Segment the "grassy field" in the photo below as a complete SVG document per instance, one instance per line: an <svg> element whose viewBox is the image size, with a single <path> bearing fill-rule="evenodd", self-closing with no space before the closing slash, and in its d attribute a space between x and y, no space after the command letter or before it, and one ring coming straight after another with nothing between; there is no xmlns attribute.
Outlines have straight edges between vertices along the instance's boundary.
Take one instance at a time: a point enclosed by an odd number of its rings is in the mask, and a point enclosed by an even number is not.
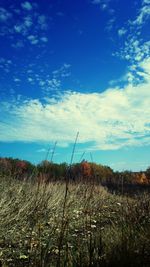
<svg viewBox="0 0 150 267"><path fill-rule="evenodd" d="M146 267L150 266L150 198L148 193L138 194L132 198L126 196L111 194L104 187L87 184L69 184L67 188L65 183L56 183L42 184L27 182L23 182L7 177L0 177L0 266L6 267L29 266L39 267L80 266L107 266L129 266Z"/></svg>

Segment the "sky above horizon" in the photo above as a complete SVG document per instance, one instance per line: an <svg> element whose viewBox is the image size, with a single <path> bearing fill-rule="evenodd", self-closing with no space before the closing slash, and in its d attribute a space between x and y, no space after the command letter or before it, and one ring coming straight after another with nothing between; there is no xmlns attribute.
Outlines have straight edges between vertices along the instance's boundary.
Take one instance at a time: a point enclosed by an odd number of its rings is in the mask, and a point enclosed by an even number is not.
<svg viewBox="0 0 150 267"><path fill-rule="evenodd" d="M91 161L91 154L94 161L111 167L116 170L145 170L150 164L150 31L150 0L85 0L81 1L57 0L46 1L0 0L0 7L0 135L0 157L9 157L20 158L36 163L45 159L48 149L50 159L54 144L57 143L53 160L57 162L70 162L72 148L77 132L80 132L73 161L78 162L83 159Z"/></svg>

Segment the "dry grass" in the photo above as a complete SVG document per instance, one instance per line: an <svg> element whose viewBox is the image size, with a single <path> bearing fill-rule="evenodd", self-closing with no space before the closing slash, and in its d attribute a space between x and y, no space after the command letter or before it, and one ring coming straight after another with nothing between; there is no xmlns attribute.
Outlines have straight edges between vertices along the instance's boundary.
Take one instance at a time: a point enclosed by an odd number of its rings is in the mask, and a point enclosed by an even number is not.
<svg viewBox="0 0 150 267"><path fill-rule="evenodd" d="M36 267L71 266L131 266L148 267L150 262L150 199L148 194L137 195L134 199L113 194L108 193L107 190L100 186L93 186L82 184L69 184L68 191L64 210L65 183L51 183L47 185L28 182L20 182L9 178L0 177L0 262L3 267L14 266L32 266Z"/></svg>

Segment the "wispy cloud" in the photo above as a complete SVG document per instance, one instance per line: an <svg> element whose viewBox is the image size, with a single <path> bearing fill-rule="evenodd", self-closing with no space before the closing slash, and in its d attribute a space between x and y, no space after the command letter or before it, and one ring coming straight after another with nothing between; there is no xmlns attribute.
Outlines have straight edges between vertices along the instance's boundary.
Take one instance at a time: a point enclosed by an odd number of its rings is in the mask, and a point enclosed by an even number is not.
<svg viewBox="0 0 150 267"><path fill-rule="evenodd" d="M12 60L9 58L0 57L0 70L2 74L4 79L8 79L8 75L11 73L11 77L9 77L10 78L15 90L16 86L24 85L27 87L28 85L33 86L34 84L39 91L41 96L41 92L43 96L43 97L52 96L53 94L59 96L57 95L62 93L60 92L65 90L64 84L67 82L71 75L71 65L67 63L62 64L61 67L56 68L58 69L50 70L49 64L44 64L42 67L40 63L38 64L40 61L40 59L36 59L34 63L28 63L23 65L25 67L19 67L19 71L18 72L18 67L16 68L15 58ZM29 39L33 43L32 45L36 44L37 41L36 36L31 35ZM20 43L18 44L16 42L16 45L21 45ZM21 66L22 63L21 61L20 66ZM42 40L45 41L47 40Z"/></svg>
<svg viewBox="0 0 150 267"><path fill-rule="evenodd" d="M126 74L122 77L122 81L121 79L120 82L124 82L128 81L130 83L135 85L139 83L140 84L146 80L150 72L143 72L143 64L147 65L146 61L147 62L149 62L150 54L150 40L148 35L144 40L142 35L144 30L145 25L150 17L150 1L148 0L143 0L142 5L137 12L137 16L131 20L127 21L125 26L119 29L118 30L118 34L123 44L120 49L119 49L113 54L128 62L128 66ZM113 84L115 83L112 80ZM117 79L116 82L118 82Z"/></svg>
<svg viewBox="0 0 150 267"><path fill-rule="evenodd" d="M61 67L51 72L53 73L49 75L49 73L46 77L42 77L38 76L37 79L38 83L44 94L49 95L49 93L51 94L53 92L58 93L60 90L64 79L68 78L71 74L70 67L71 69L71 65L66 63L64 63Z"/></svg>
<svg viewBox="0 0 150 267"><path fill-rule="evenodd" d="M99 5L102 9L106 9L108 7L110 0L92 0L91 3L95 5Z"/></svg>
<svg viewBox="0 0 150 267"><path fill-rule="evenodd" d="M19 82L20 84L21 80L19 78L15 77L14 80L14 82L18 83Z"/></svg>
<svg viewBox="0 0 150 267"><path fill-rule="evenodd" d="M41 80L40 79L39 84L42 89L44 93L44 94L48 94L50 93L51 95L51 92L56 92L60 90L61 82L59 79L53 78L50 79L51 78L46 79L45 81Z"/></svg>
<svg viewBox="0 0 150 267"><path fill-rule="evenodd" d="M123 88L111 88L102 93L97 93L87 94L74 92L66 93L59 100L52 102L48 102L44 104L39 100L27 100L18 104L12 103L1 103L1 110L5 116L0 125L0 141L18 141L41 142L49 142L54 140L58 140L60 144L73 142L76 131L80 131L80 138L79 142L84 143L89 142L93 142L92 149L96 150L101 149L105 150L110 149L114 150L123 147L146 145L150 144L150 106L149 104L150 92L149 88L150 84L150 58L140 63L141 71L145 77L145 81L137 85L129 84Z"/></svg>
<svg viewBox="0 0 150 267"><path fill-rule="evenodd" d="M131 24L134 25L141 26L147 22L147 21L150 17L150 1L148 0L144 0L143 3L142 7L141 8L138 12L138 14L135 20L131 21Z"/></svg>
<svg viewBox="0 0 150 267"><path fill-rule="evenodd" d="M53 74L55 78L58 77L63 77L61 78L69 77L71 74L70 69L71 65L69 64L64 63L59 69L53 71Z"/></svg>
<svg viewBox="0 0 150 267"><path fill-rule="evenodd" d="M91 4L99 6L102 11L108 11L111 15L115 12L114 9L111 8L110 5L111 0L92 0L91 3Z"/></svg>
<svg viewBox="0 0 150 267"><path fill-rule="evenodd" d="M115 17L111 17L113 18L109 19L105 28L108 32L112 30L116 19Z"/></svg>
<svg viewBox="0 0 150 267"><path fill-rule="evenodd" d="M0 22L7 22L12 16L12 14L4 8L2 7L0 7Z"/></svg>
<svg viewBox="0 0 150 267"><path fill-rule="evenodd" d="M4 58L5 57L1 57L0 60L0 69L1 69L5 72L7 73L10 72L13 64L12 60Z"/></svg>
<svg viewBox="0 0 150 267"><path fill-rule="evenodd" d="M30 41L31 44L35 45L39 42L38 37L37 35L33 36L35 35L30 35L26 38Z"/></svg>
<svg viewBox="0 0 150 267"><path fill-rule="evenodd" d="M125 42L124 44L115 54L119 56L124 59L128 60L131 64L137 64L137 63L142 61L150 55L150 40L148 39L149 35L143 41L142 32L146 24L150 18L150 1L148 0L143 0L141 8L137 11L137 16L132 20L128 20L130 21L126 22L126 26L119 29L118 28L118 33L119 37L121 37L125 35Z"/></svg>
<svg viewBox="0 0 150 267"><path fill-rule="evenodd" d="M48 41L48 38L46 37L41 37L40 40L45 43L49 42Z"/></svg>
<svg viewBox="0 0 150 267"><path fill-rule="evenodd" d="M28 11L31 11L32 9L32 4L30 2L26 1L21 4L22 8Z"/></svg>
<svg viewBox="0 0 150 267"><path fill-rule="evenodd" d="M118 30L118 34L120 37L126 34L127 33L127 29L123 28L122 28Z"/></svg>
<svg viewBox="0 0 150 267"><path fill-rule="evenodd" d="M46 30L48 27L47 21L47 17L44 15L39 15L37 21L40 26L40 27L42 30Z"/></svg>
<svg viewBox="0 0 150 267"><path fill-rule="evenodd" d="M105 29L108 33L109 32L114 28L114 26L116 19L115 14L114 16L115 10L111 8L110 4L111 0L92 0L91 3L91 4L96 5L103 11L107 11L107 13L108 13L110 17L107 22L106 25Z"/></svg>
<svg viewBox="0 0 150 267"><path fill-rule="evenodd" d="M0 7L0 20L1 26L0 31L0 35L3 36L8 37L6 38L11 39L11 46L15 48L22 48L28 43L35 46L36 45L40 47L42 44L42 46L48 42L48 37L46 36L46 32L48 28L48 24L49 20L48 16L41 14L41 13L37 4L28 2L29 1L24 1L26 2L21 3L20 8L16 9L11 5L10 5L8 10L2 7ZM15 42L13 41L12 40L15 40Z"/></svg>
<svg viewBox="0 0 150 267"><path fill-rule="evenodd" d="M46 153L48 151L44 148L40 148L42 149L39 149L35 152L40 153Z"/></svg>

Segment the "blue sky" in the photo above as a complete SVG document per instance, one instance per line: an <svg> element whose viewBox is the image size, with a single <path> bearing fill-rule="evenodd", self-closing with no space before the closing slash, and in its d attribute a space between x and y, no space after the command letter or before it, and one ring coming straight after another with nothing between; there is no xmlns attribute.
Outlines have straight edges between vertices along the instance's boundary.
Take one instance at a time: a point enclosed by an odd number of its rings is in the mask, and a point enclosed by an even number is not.
<svg viewBox="0 0 150 267"><path fill-rule="evenodd" d="M116 170L145 170L150 164L150 36L149 32L150 20L150 0L127 1L111 0L93 0L73 1L69 0L41 1L24 1L0 0L0 42L1 46L0 53L0 156L16 157L28 160L36 163L45 159L47 149L52 149L56 140L57 144L53 161L60 162L69 161L74 140L77 132L79 131L79 136L75 154L74 161L79 162L83 153L86 160L90 160L90 153L92 153L94 161L110 166Z"/></svg>

